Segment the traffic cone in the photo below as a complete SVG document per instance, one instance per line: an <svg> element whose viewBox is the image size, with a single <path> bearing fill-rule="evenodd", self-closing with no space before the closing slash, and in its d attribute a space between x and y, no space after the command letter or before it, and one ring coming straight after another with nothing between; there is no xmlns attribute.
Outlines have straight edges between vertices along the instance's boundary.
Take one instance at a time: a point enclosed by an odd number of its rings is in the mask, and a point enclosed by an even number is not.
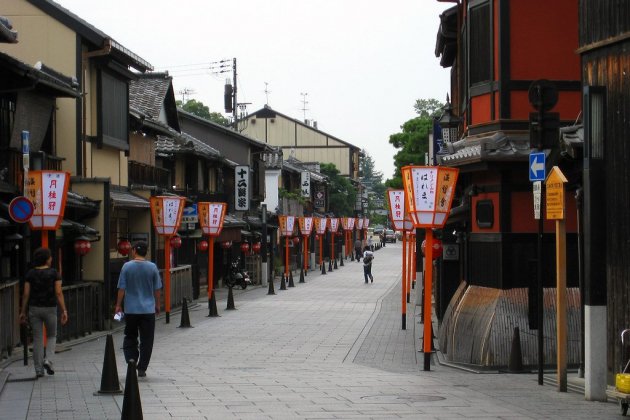
<svg viewBox="0 0 630 420"><path fill-rule="evenodd" d="M177 328L192 328L190 322L188 309L187 300L186 298L183 298L182 310L181 315L180 326Z"/></svg>
<svg viewBox="0 0 630 420"><path fill-rule="evenodd" d="M301 269L300 272L300 276L299 283L305 283L305 279L304 278L305 274L305 270Z"/></svg>
<svg viewBox="0 0 630 420"><path fill-rule="evenodd" d="M514 327L514 333L512 343L511 350L508 363L508 373L521 373L524 371L523 368L521 347L520 340L520 332L519 327Z"/></svg>
<svg viewBox="0 0 630 420"><path fill-rule="evenodd" d="M108 334L106 338L106 345L102 372L101 385L99 391L93 395L104 394L118 394L122 393L120 386L116 362L113 340L112 334Z"/></svg>
<svg viewBox="0 0 630 420"><path fill-rule="evenodd" d="M355 261L354 260L354 251L350 253L351 262Z"/></svg>
<svg viewBox="0 0 630 420"><path fill-rule="evenodd" d="M285 278L284 273L281 278L280 290L287 290L287 288L285 282Z"/></svg>
<svg viewBox="0 0 630 420"><path fill-rule="evenodd" d="M335 257L334 262L334 269L338 269L337 259Z"/></svg>
<svg viewBox="0 0 630 420"><path fill-rule="evenodd" d="M328 270L329 272L333 271L332 258L330 258L329 261L329 265Z"/></svg>
<svg viewBox="0 0 630 420"><path fill-rule="evenodd" d="M340 256L340 264L338 265L343 266L344 266L343 257L344 256Z"/></svg>
<svg viewBox="0 0 630 420"><path fill-rule="evenodd" d="M275 295L275 290L273 280L273 275L272 277L268 282L268 291L267 295Z"/></svg>
<svg viewBox="0 0 630 420"><path fill-rule="evenodd" d="M231 286L229 289L228 295L227 304L226 310L232 310L236 309L234 304L233 291Z"/></svg>
<svg viewBox="0 0 630 420"><path fill-rule="evenodd" d="M125 386L121 417L121 420L143 420L142 406L140 396L136 371L136 364L134 360L130 360L128 364Z"/></svg>
<svg viewBox="0 0 630 420"><path fill-rule="evenodd" d="M292 271L289 271L289 276L288 287L295 287L294 282L293 276L292 275Z"/></svg>
<svg viewBox="0 0 630 420"><path fill-rule="evenodd" d="M215 295L213 291L211 293L211 297L208 302L208 304L209 312L208 317L219 317L217 308Z"/></svg>
<svg viewBox="0 0 630 420"><path fill-rule="evenodd" d="M325 263L322 262L321 267L321 273L322 275L326 275Z"/></svg>

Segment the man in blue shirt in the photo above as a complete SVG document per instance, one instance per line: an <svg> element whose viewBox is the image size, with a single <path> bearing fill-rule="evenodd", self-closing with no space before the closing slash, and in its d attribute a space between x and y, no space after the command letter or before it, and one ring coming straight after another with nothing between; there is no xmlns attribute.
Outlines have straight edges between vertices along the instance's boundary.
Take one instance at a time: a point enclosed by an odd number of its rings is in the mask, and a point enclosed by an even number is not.
<svg viewBox="0 0 630 420"><path fill-rule="evenodd" d="M131 255L132 259L123 265L119 278L117 299L115 313L121 313L123 300L126 324L124 332L123 350L127 364L131 359L137 362L138 377L145 377L147 368L152 354L155 326L155 315L159 314L162 283L157 266L152 262L145 259L147 252L147 243L143 241L138 241L131 247ZM140 343L138 351L138 334L140 338Z"/></svg>

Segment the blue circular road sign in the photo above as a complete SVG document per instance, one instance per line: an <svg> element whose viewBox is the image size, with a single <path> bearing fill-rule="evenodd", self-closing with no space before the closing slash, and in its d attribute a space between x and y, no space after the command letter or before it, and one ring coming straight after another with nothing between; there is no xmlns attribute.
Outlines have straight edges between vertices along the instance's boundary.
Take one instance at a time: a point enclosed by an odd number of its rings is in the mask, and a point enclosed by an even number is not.
<svg viewBox="0 0 630 420"><path fill-rule="evenodd" d="M32 217L34 209L33 203L27 197L19 196L11 200L9 207L9 215L15 222L22 223L26 222Z"/></svg>

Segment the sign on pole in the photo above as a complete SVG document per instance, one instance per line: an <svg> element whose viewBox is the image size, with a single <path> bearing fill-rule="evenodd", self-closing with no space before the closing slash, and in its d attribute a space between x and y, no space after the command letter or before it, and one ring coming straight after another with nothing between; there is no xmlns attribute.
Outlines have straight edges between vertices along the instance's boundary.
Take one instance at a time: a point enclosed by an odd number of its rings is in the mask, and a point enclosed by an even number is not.
<svg viewBox="0 0 630 420"><path fill-rule="evenodd" d="M249 166L244 165L240 165L235 167L235 210L240 211L244 211L249 210L249 170L250 170Z"/></svg>
<svg viewBox="0 0 630 420"><path fill-rule="evenodd" d="M33 214L29 221L31 229L36 230L57 230L63 218L65 207L70 175L66 172L54 171L30 171L28 175L26 191L26 195L33 204Z"/></svg>
<svg viewBox="0 0 630 420"><path fill-rule="evenodd" d="M400 231L404 230L404 222L405 218L404 205L405 196L404 198L404 190L397 190L389 189L387 192L388 196L389 204L390 219L392 223L395 230Z"/></svg>
<svg viewBox="0 0 630 420"><path fill-rule="evenodd" d="M540 213L541 211L541 203L542 191L541 193L542 187L542 181L534 181L533 184L533 196L534 212L534 216L536 220L540 219L541 215Z"/></svg>
<svg viewBox="0 0 630 420"><path fill-rule="evenodd" d="M545 181L545 169L546 165L545 160L545 152L540 152L536 153L530 153L529 158L529 181Z"/></svg>
<svg viewBox="0 0 630 420"><path fill-rule="evenodd" d="M224 219L227 207L226 203L199 202L197 205L199 217L199 223L204 234L215 237L220 235L223 227Z"/></svg>
<svg viewBox="0 0 630 420"><path fill-rule="evenodd" d="M546 218L549 220L560 220L565 218L565 202L564 185L567 181L567 180L561 171L557 166L554 166L545 182L546 192Z"/></svg>
<svg viewBox="0 0 630 420"><path fill-rule="evenodd" d="M302 171L301 174L301 196L304 197L310 198L310 182L311 184L310 176L310 172L308 171Z"/></svg>

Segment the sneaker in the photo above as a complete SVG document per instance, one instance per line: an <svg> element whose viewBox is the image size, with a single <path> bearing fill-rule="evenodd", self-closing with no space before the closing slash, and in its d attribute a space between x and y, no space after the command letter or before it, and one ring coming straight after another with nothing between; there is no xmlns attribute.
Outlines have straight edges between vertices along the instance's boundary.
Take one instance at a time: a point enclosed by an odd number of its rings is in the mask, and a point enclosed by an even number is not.
<svg viewBox="0 0 630 420"><path fill-rule="evenodd" d="M48 360L44 360L43 366L46 371L48 375L54 375L55 373L53 367L53 363Z"/></svg>
<svg viewBox="0 0 630 420"><path fill-rule="evenodd" d="M146 371L144 370L140 370L139 368L138 373L138 375L136 376L141 377L146 377Z"/></svg>

